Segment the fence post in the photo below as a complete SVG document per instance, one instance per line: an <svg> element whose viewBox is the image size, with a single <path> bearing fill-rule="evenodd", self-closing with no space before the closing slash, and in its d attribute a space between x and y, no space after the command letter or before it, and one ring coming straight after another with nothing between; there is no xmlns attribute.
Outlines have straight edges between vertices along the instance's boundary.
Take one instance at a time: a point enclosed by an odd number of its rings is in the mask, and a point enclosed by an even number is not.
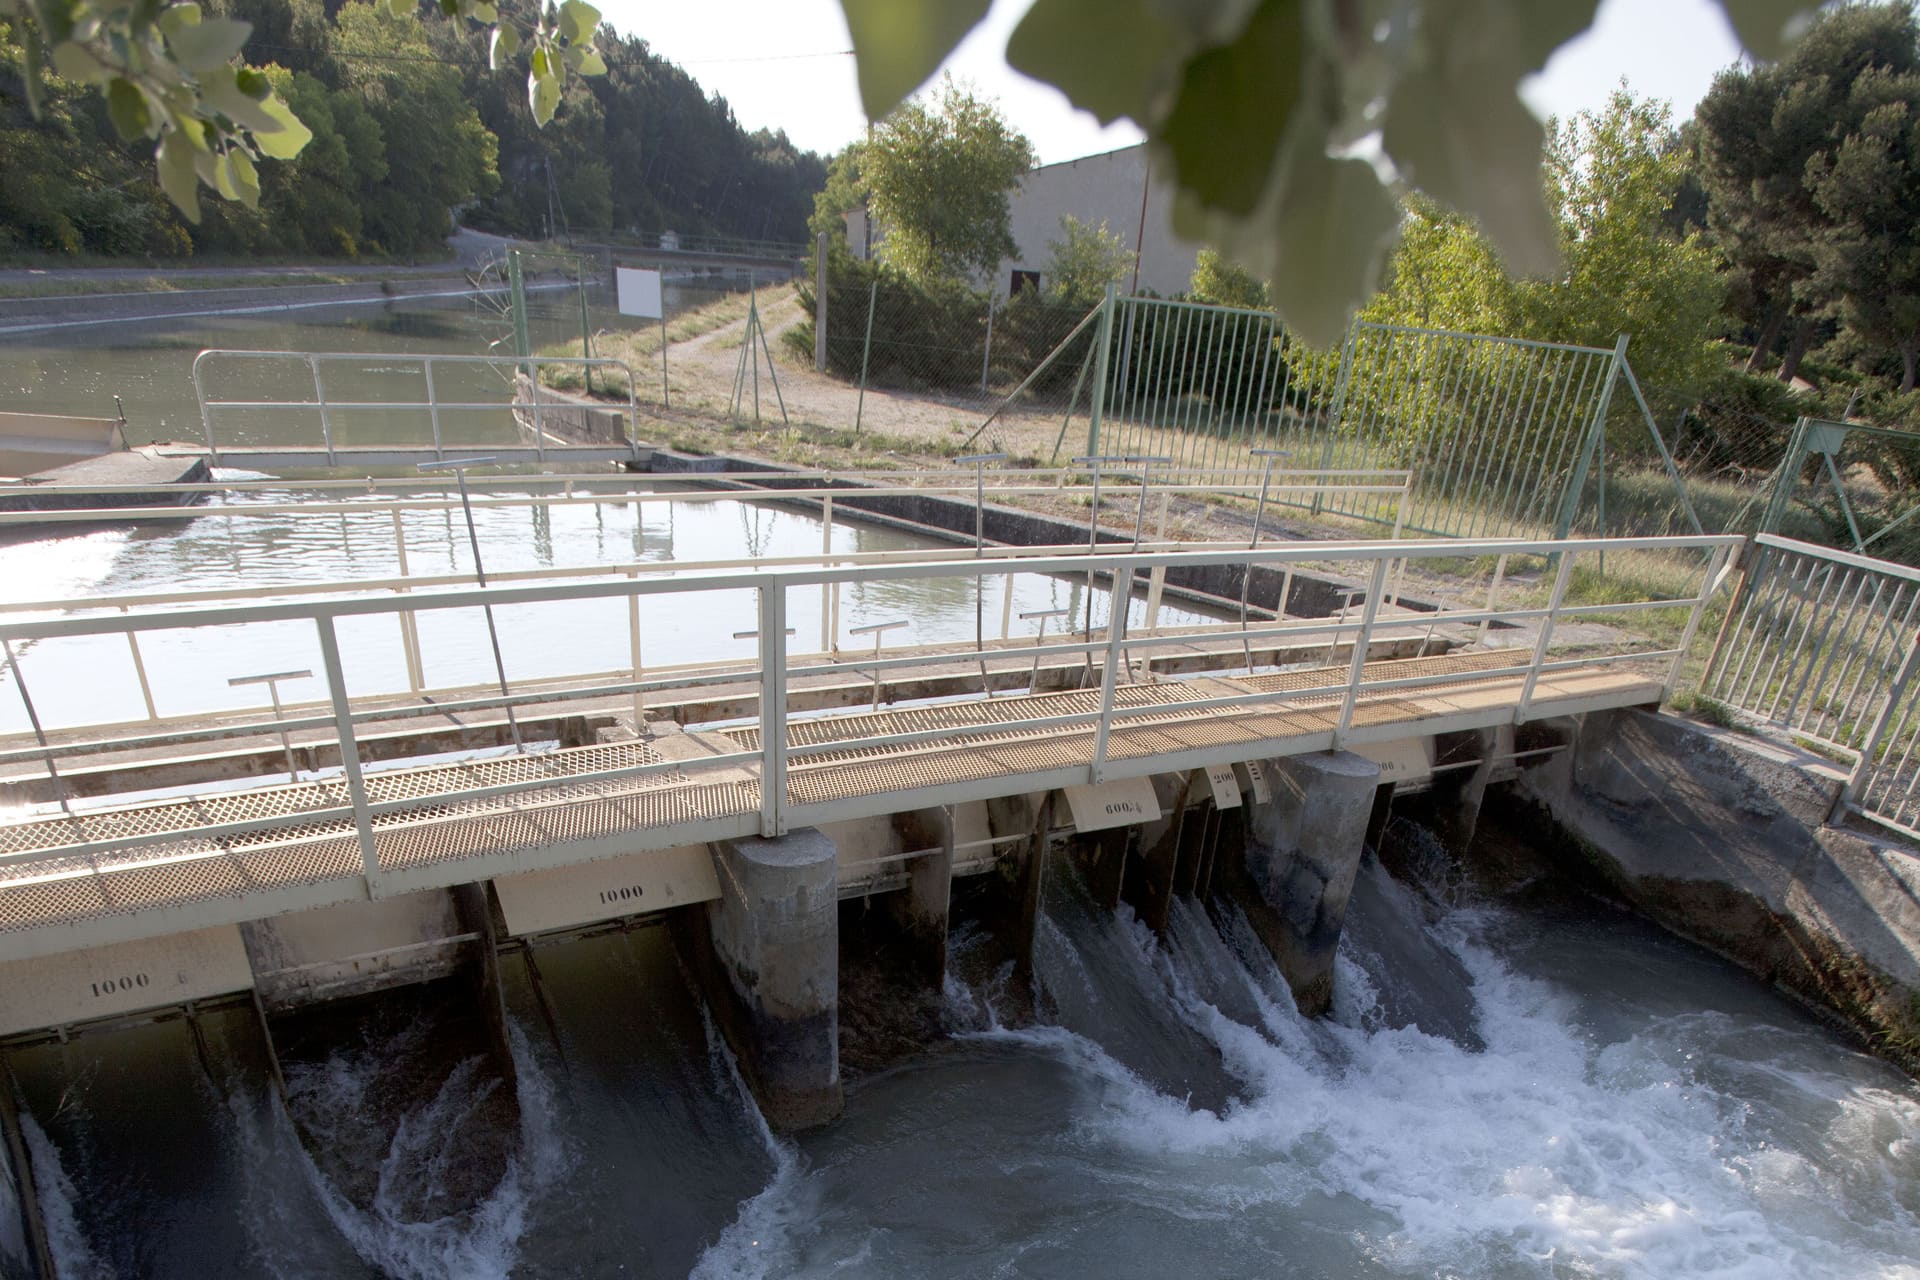
<svg viewBox="0 0 1920 1280"><path fill-rule="evenodd" d="M1762 557L1752 534L1748 536L1736 554L1736 562L1740 570L1740 579L1729 598L1727 610L1701 672L1699 688L1704 692L1709 686L1726 641L1735 626L1737 616L1752 584L1756 564Z"/></svg>
<svg viewBox="0 0 1920 1280"><path fill-rule="evenodd" d="M1333 734L1331 748L1336 751L1342 749L1351 726L1358 695L1383 594L1390 557L1383 555L1376 561L1367 591L1367 599L1359 635L1354 639L1345 699Z"/></svg>
<svg viewBox="0 0 1920 1280"><path fill-rule="evenodd" d="M1356 338L1359 325L1357 321L1350 325L1342 348L1333 401L1327 418L1326 437L1319 468L1323 472L1331 469L1338 435L1343 424L1344 411L1356 349ZM1309 514L1316 516L1324 509L1324 492L1316 488Z"/></svg>
<svg viewBox="0 0 1920 1280"><path fill-rule="evenodd" d="M329 411L324 392L322 376L316 356L310 353L307 358L312 375L320 418L324 446L329 466L334 465L336 461Z"/></svg>
<svg viewBox="0 0 1920 1280"><path fill-rule="evenodd" d="M815 256L815 327L814 360L816 372L826 372L826 350L828 317L827 276L828 236L824 231L816 235Z"/></svg>
<svg viewBox="0 0 1920 1280"><path fill-rule="evenodd" d="M1613 391L1619 380L1625 362L1628 336L1622 333L1617 339L1606 381L1603 386L1587 441L1577 461L1558 515L1553 536L1557 541L1569 538L1586 480L1603 437Z"/></svg>
<svg viewBox="0 0 1920 1280"><path fill-rule="evenodd" d="M864 402L864 395L867 381L871 343L877 294L877 276L870 284L869 307L863 343L862 361L856 412L856 418L854 426L856 434L860 433Z"/></svg>
<svg viewBox="0 0 1920 1280"><path fill-rule="evenodd" d="M988 385L994 309L996 300L991 294L988 304L982 362L980 387L983 394L987 393Z"/></svg>
<svg viewBox="0 0 1920 1280"><path fill-rule="evenodd" d="M1559 611L1563 605L1576 552L1570 548L1562 552L1556 552L1558 568L1550 597L1546 616L1542 619L1539 633L1514 719L1515 724L1527 723L1531 702L1550 644Z"/></svg>
<svg viewBox="0 0 1920 1280"><path fill-rule="evenodd" d="M1798 484L1799 474L1804 464L1807 451L1806 441L1809 429L1809 419L1803 415L1797 419L1786 450L1774 475L1772 490L1758 529L1759 533L1778 534L1785 511Z"/></svg>
<svg viewBox="0 0 1920 1280"><path fill-rule="evenodd" d="M1842 819L1855 797L1868 785L1874 768L1874 759L1920 661L1920 632L1916 632L1910 639L1904 655L1884 702L1877 712L1860 749L1859 757L1836 796L1827 820L1830 825Z"/></svg>
<svg viewBox="0 0 1920 1280"><path fill-rule="evenodd" d="M1106 397L1106 388L1116 296L1115 286L1108 284L1095 340L1094 386L1092 390L1087 455L1099 455L1099 438Z"/></svg>

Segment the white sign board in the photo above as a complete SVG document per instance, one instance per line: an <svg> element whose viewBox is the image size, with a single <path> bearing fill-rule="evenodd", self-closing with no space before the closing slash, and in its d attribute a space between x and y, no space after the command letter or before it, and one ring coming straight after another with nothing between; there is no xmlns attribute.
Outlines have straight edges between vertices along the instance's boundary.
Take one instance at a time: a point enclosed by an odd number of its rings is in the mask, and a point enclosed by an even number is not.
<svg viewBox="0 0 1920 1280"><path fill-rule="evenodd" d="M1425 781L1432 776L1431 739L1411 739L1391 743L1369 744L1351 748L1355 753L1373 761L1380 766L1380 783L1404 783Z"/></svg>
<svg viewBox="0 0 1920 1280"><path fill-rule="evenodd" d="M1209 765L1202 770L1211 789L1217 809L1222 810L1241 806L1242 794L1236 773L1232 764Z"/></svg>
<svg viewBox="0 0 1920 1280"><path fill-rule="evenodd" d="M143 1011L250 989L254 985L251 969L237 926L225 925L202 930L14 961L0 966L0 1035Z"/></svg>
<svg viewBox="0 0 1920 1280"><path fill-rule="evenodd" d="M497 878L492 882L511 936L522 936L708 901L720 897L720 888L707 845L698 845L643 853Z"/></svg>
<svg viewBox="0 0 1920 1280"><path fill-rule="evenodd" d="M616 268L617 307L620 314L652 319L663 318L661 274L658 270Z"/></svg>
<svg viewBox="0 0 1920 1280"><path fill-rule="evenodd" d="M1068 802L1076 830L1084 832L1144 823L1158 819L1162 815L1157 795L1149 777L1136 777L1104 783L1061 788Z"/></svg>
<svg viewBox="0 0 1920 1280"><path fill-rule="evenodd" d="M1254 760L1245 762L1242 766L1246 773L1257 804L1270 804L1273 798L1272 789L1261 761Z"/></svg>

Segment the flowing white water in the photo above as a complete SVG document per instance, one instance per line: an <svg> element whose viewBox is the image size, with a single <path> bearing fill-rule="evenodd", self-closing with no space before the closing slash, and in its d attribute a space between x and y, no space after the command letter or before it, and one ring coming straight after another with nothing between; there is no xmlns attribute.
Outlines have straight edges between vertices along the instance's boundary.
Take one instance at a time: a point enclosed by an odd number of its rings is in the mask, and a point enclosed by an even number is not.
<svg viewBox="0 0 1920 1280"><path fill-rule="evenodd" d="M1275 968L1242 919L1180 904L1165 948L1128 918L1057 929L1044 957L1046 986L1083 989L1090 957L1128 945L1135 1002L1165 1005L1205 1038L1240 1088L1219 1112L1191 1108L1122 1064L1131 1031L1120 1023L982 1031L957 1051L866 1083L835 1130L802 1141L809 1169L777 1178L741 1221L784 1223L767 1254L727 1254L727 1275L1182 1274L1487 1277L1920 1278L1920 1092L1720 964L1622 918L1526 914L1494 907L1449 910L1432 923L1388 880L1339 960L1333 1020L1300 1019ZM1458 968L1425 987L1368 967L1373 929L1414 927ZM1421 1030L1419 1016L1465 997L1479 1049Z"/></svg>

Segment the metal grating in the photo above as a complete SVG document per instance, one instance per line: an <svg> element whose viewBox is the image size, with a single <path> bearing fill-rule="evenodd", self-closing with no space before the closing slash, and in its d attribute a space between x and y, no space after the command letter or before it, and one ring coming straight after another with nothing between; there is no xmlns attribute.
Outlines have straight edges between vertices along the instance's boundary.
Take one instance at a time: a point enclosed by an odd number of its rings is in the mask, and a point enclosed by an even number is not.
<svg viewBox="0 0 1920 1280"><path fill-rule="evenodd" d="M361 876L363 870L354 826L345 819L301 821L302 815L349 804L344 781L329 779L0 826L0 853L26 857L0 870L0 933L133 913L152 908ZM414 802L373 822L379 867L398 870L759 812L758 771L725 765L702 776L699 757L644 778L582 783L583 774L666 762L647 742L623 742L463 763L387 770L366 775L370 802ZM1022 719L1099 711L1099 690L1079 690L848 714L789 722L790 741L799 744L948 730L930 743L840 749L790 762L788 803L807 805L1092 764L1096 728L1017 728ZM1146 713L1111 723L1107 751L1111 760L1138 761L1198 748L1251 747L1324 733L1336 725L1348 671L1342 666L1232 678L1209 677L1115 688L1114 706ZM1367 664L1367 678L1450 677L1422 687L1363 694L1354 709L1353 726L1400 724L1417 733L1420 722L1456 709L1460 690L1513 705L1524 682L1531 651L1493 651ZM1535 696L1541 700L1605 688L1630 694L1659 684L1636 672L1591 666L1542 675ZM191 834L128 849L111 848L114 841L235 822L272 822L271 826L245 833ZM1238 708L1152 711L1156 707L1205 697L1280 694L1275 704ZM448 792L526 781L549 783L505 796L439 801ZM761 734L749 726L709 737L736 750L758 751ZM93 844L85 854L30 855L82 842Z"/></svg>

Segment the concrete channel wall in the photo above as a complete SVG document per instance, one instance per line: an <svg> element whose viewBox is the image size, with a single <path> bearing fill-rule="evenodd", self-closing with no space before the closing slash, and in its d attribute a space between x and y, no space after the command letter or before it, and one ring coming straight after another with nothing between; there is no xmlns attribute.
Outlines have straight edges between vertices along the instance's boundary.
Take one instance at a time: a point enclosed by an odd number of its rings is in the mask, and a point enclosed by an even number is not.
<svg viewBox="0 0 1920 1280"><path fill-rule="evenodd" d="M1920 854L1911 846L1867 828L1828 825L1844 774L1834 763L1796 748L1659 714L1632 710L1600 713L1535 726L1535 733L1555 734L1569 748L1524 775L1516 789L1547 823L1540 843L1559 847L1561 868L1682 936L1706 946L1840 1022L1878 1051L1910 1071L1920 1071Z"/></svg>

